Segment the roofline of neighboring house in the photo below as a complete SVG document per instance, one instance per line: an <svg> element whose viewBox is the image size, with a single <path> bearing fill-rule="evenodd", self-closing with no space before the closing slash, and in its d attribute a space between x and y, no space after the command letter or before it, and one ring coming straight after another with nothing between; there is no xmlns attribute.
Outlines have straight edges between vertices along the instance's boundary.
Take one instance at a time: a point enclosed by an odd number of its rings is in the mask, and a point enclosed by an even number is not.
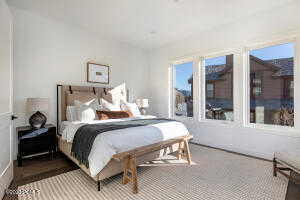
<svg viewBox="0 0 300 200"><path fill-rule="evenodd" d="M250 55L250 59L254 61L269 67L274 71L280 70L281 68L271 63L265 61L254 56ZM217 73L221 74L219 75L221 76L225 74L232 69L230 65L229 67L228 65L224 68L225 69L219 72L215 72ZM193 78L193 76L192 76L188 79L188 83L191 84L192 84ZM213 66L221 66L219 65L210 65Z"/></svg>
<svg viewBox="0 0 300 200"><path fill-rule="evenodd" d="M275 71L282 69L281 68L273 64L258 58L254 56L250 55L250 59L255 61L266 66L267 66L271 68Z"/></svg>

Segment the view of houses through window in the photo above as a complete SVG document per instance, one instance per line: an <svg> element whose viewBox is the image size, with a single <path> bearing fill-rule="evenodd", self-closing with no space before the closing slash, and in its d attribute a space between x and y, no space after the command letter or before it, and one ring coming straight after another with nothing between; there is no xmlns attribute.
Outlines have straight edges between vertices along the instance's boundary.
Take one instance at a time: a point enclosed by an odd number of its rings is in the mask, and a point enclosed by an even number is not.
<svg viewBox="0 0 300 200"><path fill-rule="evenodd" d="M294 42L283 44L275 45L249 51L249 56L248 60L249 66L249 109L247 115L249 115L249 122L253 124L261 124L287 126L294 127ZM202 117L208 119L234 121L233 98L233 80L234 54L222 56L204 59L202 67L205 68L203 76L205 79L204 86L200 84L200 88L205 89L205 96L200 98L205 98L205 116ZM180 116L193 117L193 61L180 64L174 65L174 71L175 75L174 88L175 115Z"/></svg>
<svg viewBox="0 0 300 200"><path fill-rule="evenodd" d="M225 120L233 121L233 54L224 56L211 58L204 60L205 64L205 79L206 87L205 85L206 90L205 94L206 104L206 108L205 115L206 119L210 119Z"/></svg>
<svg viewBox="0 0 300 200"><path fill-rule="evenodd" d="M175 86L174 90L175 96L175 114L176 116L180 116L193 117L193 88L192 84L193 80L193 62L186 62L188 63L179 64L174 66L175 68Z"/></svg>
<svg viewBox="0 0 300 200"><path fill-rule="evenodd" d="M288 44L277 45L250 51L249 61L250 65L250 123L269 124L287 126L294 126L294 43L286 43Z"/></svg>

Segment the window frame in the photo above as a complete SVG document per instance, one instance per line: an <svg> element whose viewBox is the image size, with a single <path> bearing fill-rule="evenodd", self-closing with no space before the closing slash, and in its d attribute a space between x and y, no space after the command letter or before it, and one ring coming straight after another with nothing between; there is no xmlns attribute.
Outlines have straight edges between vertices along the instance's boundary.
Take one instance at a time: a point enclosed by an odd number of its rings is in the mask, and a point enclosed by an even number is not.
<svg viewBox="0 0 300 200"><path fill-rule="evenodd" d="M228 125L232 125L237 124L237 114L235 104L235 92L236 88L235 84L236 80L236 71L235 67L237 62L236 63L236 59L237 55L240 55L240 51L238 49L234 49L234 50L223 51L221 52L210 54L200 57L199 69L200 75L200 82L198 86L200 90L198 100L200 102L199 111L199 120L200 122L216 124L220 125L221 124ZM225 56L227 56L228 55L233 55L233 70L232 85L233 113L233 119L232 121L228 120L208 119L206 117L206 81L205 64L205 60L207 59Z"/></svg>
<svg viewBox="0 0 300 200"><path fill-rule="evenodd" d="M297 81L298 69L298 50L297 48L299 43L297 38L291 38L279 40L274 40L270 42L266 42L245 47L243 54L244 55L244 59L243 65L245 69L244 72L244 88L243 93L244 91L244 108L243 112L244 122L244 127L248 128L252 128L279 132L282 131L295 132L300 126L299 122L297 115L298 106L294 103L294 126L293 127L287 126L276 125L268 124L250 123L250 106L251 90L250 86L251 82L250 73L251 75L250 68L250 51L273 46L285 44L290 43L294 43L294 101L295 103L297 99L295 91L297 87L296 85ZM263 85L263 79L262 82ZM263 92L263 87L262 90Z"/></svg>
<svg viewBox="0 0 300 200"><path fill-rule="evenodd" d="M291 42L294 43L294 102L300 102L300 93L295 92L299 87L297 85L300 81L300 69L298 69L300 55L298 55L300 43L300 35L290 35L292 36L275 37L270 40L251 41L239 46L234 49L233 48L222 51L214 51L219 53L208 54L198 53L191 54L187 56L174 58L168 61L168 84L169 88L168 93L168 115L170 118L174 118L174 87L174 65L186 62L193 62L193 82L194 86L193 91L193 117L176 117L176 119L183 121L190 122L190 119L200 123L204 122L205 124L214 126L216 125L221 126L223 125L227 127L254 128L262 131L262 134L270 134L282 136L296 137L299 138L300 122L300 104L294 103L294 127L289 127L285 126L249 123L250 118L249 105L250 99L249 92L250 80L248 76L250 72L249 59L249 52L252 50ZM234 56L233 65L234 63L233 83L233 99L234 121L229 121L209 119L203 118L203 102L205 95L205 90L203 91L205 87L205 79L203 79L203 67L202 67L204 58L209 58L227 55L232 53Z"/></svg>

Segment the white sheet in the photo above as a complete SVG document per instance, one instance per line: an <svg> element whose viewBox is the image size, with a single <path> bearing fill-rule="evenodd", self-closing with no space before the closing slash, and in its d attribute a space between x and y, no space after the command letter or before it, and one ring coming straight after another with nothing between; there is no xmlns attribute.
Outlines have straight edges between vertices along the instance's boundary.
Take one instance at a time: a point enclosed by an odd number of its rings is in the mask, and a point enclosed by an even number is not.
<svg viewBox="0 0 300 200"><path fill-rule="evenodd" d="M95 140L88 159L91 176L96 176L105 166L111 159L114 154L127 151L135 148L167 140L173 138L181 136L188 135L189 133L185 126L181 122L171 121L157 124L131 128L109 131L98 135ZM78 129L83 125L88 123L77 122L69 122L66 126L62 133L62 138L68 141L68 142L72 142L75 134ZM93 121L88 124L99 123L104 123L114 121L121 121L137 119L137 118L126 118L122 119L98 120ZM138 118L142 118L154 118L154 116L142 116Z"/></svg>

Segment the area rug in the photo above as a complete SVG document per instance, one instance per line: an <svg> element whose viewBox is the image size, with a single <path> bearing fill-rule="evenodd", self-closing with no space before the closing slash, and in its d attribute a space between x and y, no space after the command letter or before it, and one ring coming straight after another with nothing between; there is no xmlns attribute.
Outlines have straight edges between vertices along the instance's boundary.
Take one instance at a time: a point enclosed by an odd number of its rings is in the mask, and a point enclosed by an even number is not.
<svg viewBox="0 0 300 200"><path fill-rule="evenodd" d="M170 199L175 200L179 199L222 200L284 200L287 188L288 181L281 176L275 177L272 176L272 163L270 162L213 149L196 145L191 145L192 159L195 164L190 166L176 162L172 162L175 158L169 156L161 160L155 161L138 168L138 176L139 194L132 194L131 184L121 185L121 175L113 177L104 181L102 189L98 193L96 183L81 170L76 170L19 187L18 189L24 191L35 191L28 194L19 195L19 199L23 200L27 199L52 200L97 200L101 199L110 200L130 200Z"/></svg>

